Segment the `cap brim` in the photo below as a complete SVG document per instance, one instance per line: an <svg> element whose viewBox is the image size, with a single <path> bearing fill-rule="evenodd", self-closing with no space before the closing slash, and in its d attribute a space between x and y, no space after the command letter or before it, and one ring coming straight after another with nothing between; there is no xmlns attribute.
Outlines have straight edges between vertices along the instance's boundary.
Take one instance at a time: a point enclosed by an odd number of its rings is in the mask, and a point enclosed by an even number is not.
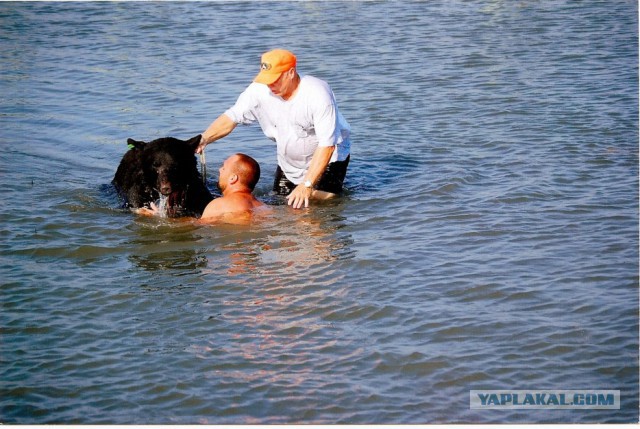
<svg viewBox="0 0 640 429"><path fill-rule="evenodd" d="M283 72L275 73L269 73L265 71L262 71L255 77L254 82L255 82L267 85L269 85L277 81L281 75L282 73Z"/></svg>

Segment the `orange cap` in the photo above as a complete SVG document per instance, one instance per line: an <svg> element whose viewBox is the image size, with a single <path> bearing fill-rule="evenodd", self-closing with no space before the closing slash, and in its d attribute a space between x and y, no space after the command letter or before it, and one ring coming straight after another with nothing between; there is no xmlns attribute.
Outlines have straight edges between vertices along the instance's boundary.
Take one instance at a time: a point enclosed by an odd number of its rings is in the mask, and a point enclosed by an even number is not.
<svg viewBox="0 0 640 429"><path fill-rule="evenodd" d="M281 49L277 49L264 53L261 58L260 73L255 77L254 81L258 83L269 85L277 81L283 72L285 72L296 66L296 58L294 54L289 51Z"/></svg>

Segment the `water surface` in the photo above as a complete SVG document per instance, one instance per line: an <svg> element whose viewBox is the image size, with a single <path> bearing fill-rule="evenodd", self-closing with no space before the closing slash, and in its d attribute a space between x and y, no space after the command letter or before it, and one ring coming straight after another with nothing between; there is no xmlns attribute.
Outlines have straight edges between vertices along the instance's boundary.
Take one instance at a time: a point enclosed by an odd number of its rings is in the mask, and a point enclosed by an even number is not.
<svg viewBox="0 0 640 429"><path fill-rule="evenodd" d="M0 178L5 203L1 205L0 420L4 423L150 423L624 423L638 422L638 2L550 2L456 2L0 3ZM264 168L256 196L274 206L276 219L246 227L217 226L142 217L120 210L110 183L129 136L143 141L169 135L185 139L199 133L232 103L257 72L259 54L273 47L287 47L298 54L300 72L328 80L353 131L353 150L344 199L309 210L293 211L269 195L276 148L254 127L241 128L207 149L209 184L215 183L218 164L238 150L254 156ZM620 389L621 410L469 410L470 389Z"/></svg>

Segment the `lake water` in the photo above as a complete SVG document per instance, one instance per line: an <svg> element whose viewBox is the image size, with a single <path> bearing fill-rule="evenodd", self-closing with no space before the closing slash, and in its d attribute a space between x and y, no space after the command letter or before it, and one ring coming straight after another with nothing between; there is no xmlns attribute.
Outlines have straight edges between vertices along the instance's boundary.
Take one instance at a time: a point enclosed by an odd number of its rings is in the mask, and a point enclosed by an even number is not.
<svg viewBox="0 0 640 429"><path fill-rule="evenodd" d="M0 180L4 202L1 207L0 422L23 424L60 423L238 424L275 423L618 423L638 422L638 2L496 1L437 2L0 3ZM165 136L192 138L231 105L257 72L260 54L273 47L288 47L298 55L300 72L328 80L353 131L352 159L342 200L296 212L269 194L276 149L256 127L244 127L207 148L208 180L213 189L219 164L231 153L247 152L260 162L264 171L256 196L274 206L276 219L249 226L201 226L193 222L139 217L120 209L110 184L129 137L146 141ZM485 389L528 390L612 389L621 391L620 410L471 410L468 391Z"/></svg>

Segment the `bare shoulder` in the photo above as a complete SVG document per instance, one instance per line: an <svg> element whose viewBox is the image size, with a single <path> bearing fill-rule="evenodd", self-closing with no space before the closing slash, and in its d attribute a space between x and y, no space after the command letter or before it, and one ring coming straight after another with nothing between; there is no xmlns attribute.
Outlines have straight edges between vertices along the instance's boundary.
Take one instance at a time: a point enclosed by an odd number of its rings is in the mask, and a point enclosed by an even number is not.
<svg viewBox="0 0 640 429"><path fill-rule="evenodd" d="M222 196L213 200L209 202L202 214L201 219L215 218L225 213L226 202Z"/></svg>
<svg viewBox="0 0 640 429"><path fill-rule="evenodd" d="M253 208L257 210L263 210L270 209L270 207L264 203L257 199L253 198L252 202L251 200L252 208Z"/></svg>
<svg viewBox="0 0 640 429"><path fill-rule="evenodd" d="M242 224L246 220L250 220L253 214L260 214L269 212L272 208L251 196L241 195L231 195L218 198L211 201L205 209L202 215L201 220L208 222L216 222L221 221L227 223L236 223L229 221L238 220L242 220Z"/></svg>

